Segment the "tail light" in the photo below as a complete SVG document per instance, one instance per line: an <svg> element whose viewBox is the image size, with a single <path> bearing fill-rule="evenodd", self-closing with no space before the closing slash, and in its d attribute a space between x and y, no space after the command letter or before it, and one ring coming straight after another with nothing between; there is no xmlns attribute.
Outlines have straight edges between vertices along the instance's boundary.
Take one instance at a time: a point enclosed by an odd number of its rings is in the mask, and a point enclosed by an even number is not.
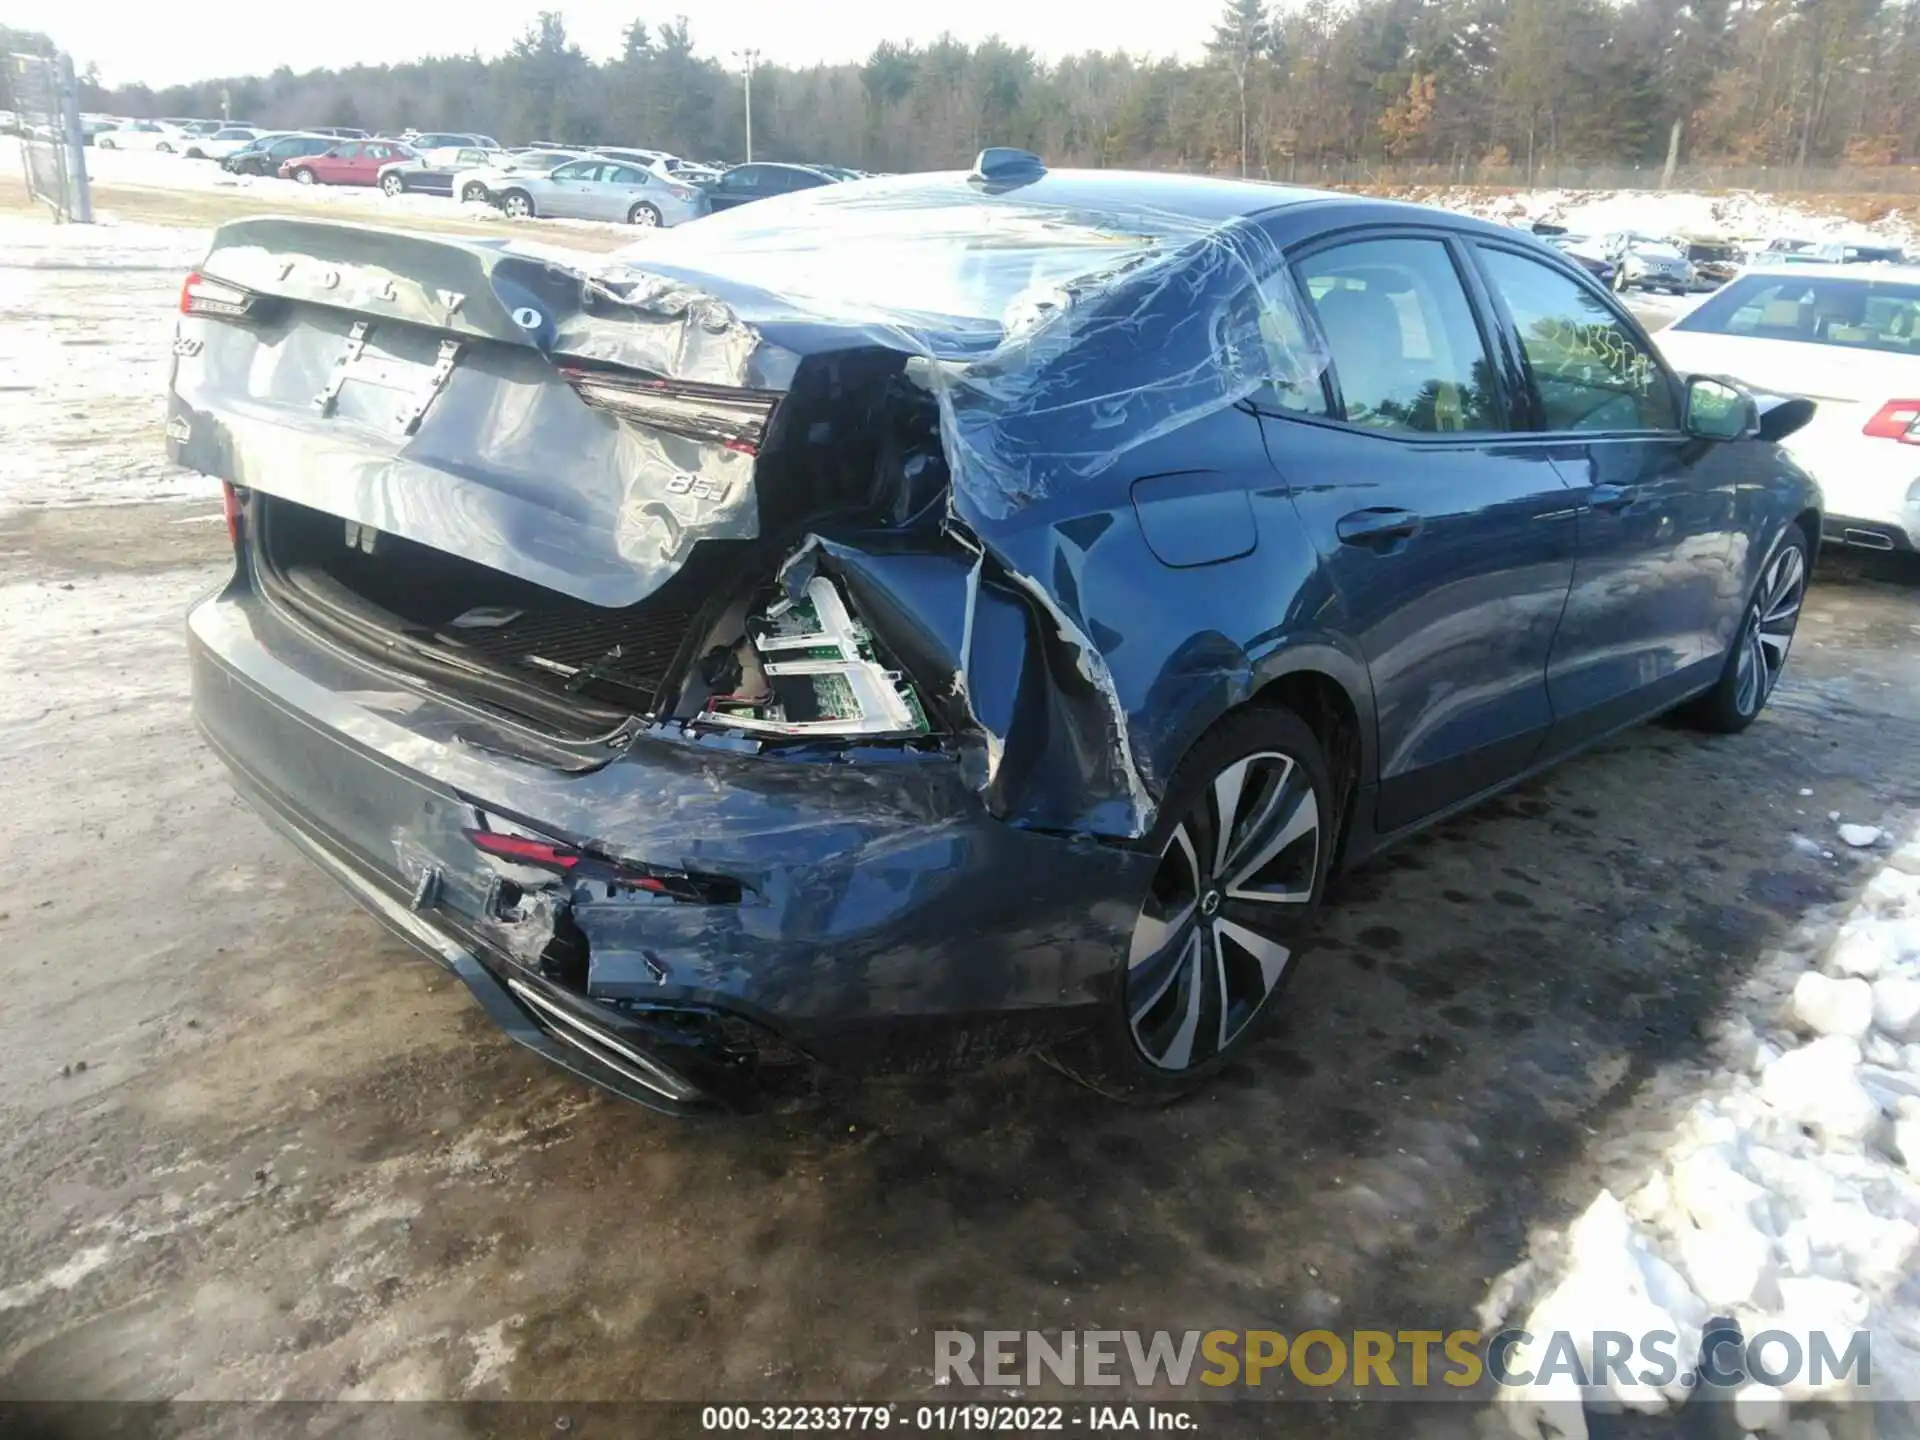
<svg viewBox="0 0 1920 1440"><path fill-rule="evenodd" d="M246 315L252 307L256 297L244 288L196 272L188 273L182 287L179 303L180 313L238 317Z"/></svg>
<svg viewBox="0 0 1920 1440"><path fill-rule="evenodd" d="M237 548L241 540L245 495L230 482L222 481L222 505L226 529L231 543Z"/></svg>
<svg viewBox="0 0 1920 1440"><path fill-rule="evenodd" d="M686 186L671 184L667 188L674 197L683 201L691 201L697 198L698 192Z"/></svg>
<svg viewBox="0 0 1920 1440"><path fill-rule="evenodd" d="M1903 443L1920 445L1920 399L1899 399L1889 401L1864 425L1862 433L1868 437L1892 439Z"/></svg>
<svg viewBox="0 0 1920 1440"><path fill-rule="evenodd" d="M498 816L476 812L482 824L462 831L477 850L509 867L548 872L556 876L590 880L617 889L642 891L689 903L737 904L743 892L738 882L726 877L665 870L616 859L532 832Z"/></svg>
<svg viewBox="0 0 1920 1440"><path fill-rule="evenodd" d="M523 835L485 830L469 830L465 833L476 847L485 853L513 863L564 873L573 869L583 859L579 851L559 844Z"/></svg>
<svg viewBox="0 0 1920 1440"><path fill-rule="evenodd" d="M561 374L588 405L650 428L714 443L747 455L757 455L781 393L656 379L619 372L562 367Z"/></svg>

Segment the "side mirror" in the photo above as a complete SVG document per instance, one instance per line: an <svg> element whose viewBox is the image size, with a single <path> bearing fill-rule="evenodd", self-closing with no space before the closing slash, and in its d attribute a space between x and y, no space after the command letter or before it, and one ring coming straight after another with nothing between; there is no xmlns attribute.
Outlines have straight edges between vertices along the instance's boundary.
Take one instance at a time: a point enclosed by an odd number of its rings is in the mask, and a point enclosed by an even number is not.
<svg viewBox="0 0 1920 1440"><path fill-rule="evenodd" d="M1757 403L1748 392L1732 381L1710 376L1694 376L1688 380L1684 428L1691 436L1716 441L1729 441L1755 437L1761 432Z"/></svg>
<svg viewBox="0 0 1920 1440"><path fill-rule="evenodd" d="M1754 398L1760 412L1759 439L1770 442L1778 442L1801 430L1813 417L1817 408L1815 402L1804 397L1759 395Z"/></svg>

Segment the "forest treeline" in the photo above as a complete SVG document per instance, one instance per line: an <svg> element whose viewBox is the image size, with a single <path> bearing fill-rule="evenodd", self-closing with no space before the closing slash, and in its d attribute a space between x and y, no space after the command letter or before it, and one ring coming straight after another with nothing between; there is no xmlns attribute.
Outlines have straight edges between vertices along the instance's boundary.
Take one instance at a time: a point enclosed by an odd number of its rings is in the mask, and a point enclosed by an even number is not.
<svg viewBox="0 0 1920 1440"><path fill-rule="evenodd" d="M1920 161L1920 0L1293 0L1226 0L1203 59L1187 62L1092 50L1048 62L1011 40L880 43L863 62L792 68L762 63L751 77L755 158L816 160L887 172L953 166L989 143L1027 146L1060 164L1152 166L1286 178L1303 167L1369 162L1441 167L1466 179L1486 170L1600 162L1659 166L1670 148L1686 163L1868 166ZM595 61L572 40L559 13L541 12L504 54L431 57L387 65L221 78L161 89L101 86L86 66L82 108L144 117L229 114L268 125L333 124L488 132L509 143L538 139L651 146L706 160L739 160L745 149L742 73L699 49L689 21L628 26L620 55ZM0 48L46 48L43 37L0 30ZM1098 35L1097 7L1087 5L1090 38Z"/></svg>

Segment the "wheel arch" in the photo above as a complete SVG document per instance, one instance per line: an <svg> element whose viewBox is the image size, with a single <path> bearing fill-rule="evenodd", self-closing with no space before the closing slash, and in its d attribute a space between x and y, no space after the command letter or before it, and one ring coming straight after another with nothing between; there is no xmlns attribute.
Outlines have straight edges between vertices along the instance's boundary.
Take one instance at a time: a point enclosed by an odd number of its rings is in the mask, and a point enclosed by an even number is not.
<svg viewBox="0 0 1920 1440"><path fill-rule="evenodd" d="M1810 575L1817 565L1822 540L1822 513L1816 508L1810 507L1801 511L1794 523L1798 525L1806 539L1808 547L1807 567Z"/></svg>
<svg viewBox="0 0 1920 1440"><path fill-rule="evenodd" d="M1334 783L1339 787L1340 839L1343 849L1358 798L1377 773L1377 739L1372 688L1364 662L1329 641L1293 645L1266 657L1255 665L1245 698L1221 707L1194 727L1166 772L1170 775L1224 722L1263 708L1285 708L1299 717L1314 733L1326 755Z"/></svg>

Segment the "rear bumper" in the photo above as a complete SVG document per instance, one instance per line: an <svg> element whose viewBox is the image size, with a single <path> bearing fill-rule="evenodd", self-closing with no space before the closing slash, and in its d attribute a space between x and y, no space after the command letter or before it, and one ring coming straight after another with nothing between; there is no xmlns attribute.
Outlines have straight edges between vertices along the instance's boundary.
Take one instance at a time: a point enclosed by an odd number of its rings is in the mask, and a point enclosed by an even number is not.
<svg viewBox="0 0 1920 1440"><path fill-rule="evenodd" d="M614 1016L577 1014L577 1003L549 982L497 955L482 959L486 949L439 918L421 913L410 900L303 824L299 814L209 736L212 747L228 765L236 791L260 815L386 927L455 974L507 1037L588 1081L646 1107L674 1114L693 1114L706 1109L727 1093L726 1077L705 1073L711 1064L696 1056L692 1065L641 1028Z"/></svg>
<svg viewBox="0 0 1920 1440"><path fill-rule="evenodd" d="M548 748L473 709L409 686L320 640L239 584L193 608L188 624L195 718L246 800L393 930L455 971L511 1036L579 1075L638 1102L674 1112L740 1096L769 1062L802 1057L849 1069L937 1069L1037 1046L1087 1025L1096 1005L1108 1002L1148 861L1131 851L1014 828L990 818L945 755L874 754L853 764L746 754L675 739L644 737L619 752ZM737 880L738 903L684 903L564 877L508 882L466 835L484 814L631 862Z"/></svg>

